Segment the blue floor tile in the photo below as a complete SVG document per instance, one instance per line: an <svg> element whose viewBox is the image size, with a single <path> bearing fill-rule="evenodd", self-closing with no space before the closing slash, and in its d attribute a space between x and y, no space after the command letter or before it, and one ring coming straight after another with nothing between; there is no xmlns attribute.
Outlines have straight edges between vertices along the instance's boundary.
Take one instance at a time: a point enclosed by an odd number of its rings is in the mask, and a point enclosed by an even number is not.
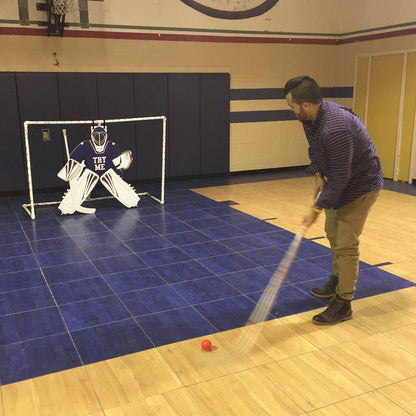
<svg viewBox="0 0 416 416"><path fill-rule="evenodd" d="M53 238L68 237L69 235L63 227L52 227L54 228L49 228L37 230L33 231L34 230L26 230L26 234L29 240L29 241L44 240Z"/></svg>
<svg viewBox="0 0 416 416"><path fill-rule="evenodd" d="M117 296L113 295L105 297L68 304L60 306L60 309L70 331L82 329L89 327L105 324L129 318L130 314L129 313L120 301Z"/></svg>
<svg viewBox="0 0 416 416"><path fill-rule="evenodd" d="M291 244L294 238L294 234L287 231L281 230L280 231L276 231L264 233L256 235L256 237L262 240L270 245L276 246L283 245Z"/></svg>
<svg viewBox="0 0 416 416"><path fill-rule="evenodd" d="M140 258L146 262L150 266L159 266L173 263L182 262L190 260L190 257L184 253L184 252L177 248L169 248L165 249L162 249L139 253Z"/></svg>
<svg viewBox="0 0 416 416"><path fill-rule="evenodd" d="M121 241L114 242L94 245L88 247L84 247L83 250L88 257L92 260L105 258L108 257L119 256L121 255L132 254L131 250Z"/></svg>
<svg viewBox="0 0 416 416"><path fill-rule="evenodd" d="M199 259L208 257L212 257L231 253L233 251L223 245L218 243L214 241L208 241L208 242L183 246L182 245L181 249L192 258Z"/></svg>
<svg viewBox="0 0 416 416"><path fill-rule="evenodd" d="M126 255L113 257L109 257L104 259L93 260L93 263L98 270L99 270L101 274L109 274L117 272L140 269L148 267L144 262L135 255L131 254L132 255Z"/></svg>
<svg viewBox="0 0 416 416"><path fill-rule="evenodd" d="M55 218L41 219L35 219L37 220L24 222L22 224L23 229L30 231L35 231L43 229L58 227L61 227L61 223Z"/></svg>
<svg viewBox="0 0 416 416"><path fill-rule="evenodd" d="M2 214L0 211L0 224L13 223L18 223L19 221L15 214L14 213L9 215L5 214Z"/></svg>
<svg viewBox="0 0 416 416"><path fill-rule="evenodd" d="M157 214L161 212L161 208L157 205L151 205L145 206L143 205L138 207L138 209L130 211L131 215L135 217L140 219L142 217Z"/></svg>
<svg viewBox="0 0 416 416"><path fill-rule="evenodd" d="M112 289L116 293L120 293L148 288L153 287L165 285L166 283L163 279L156 274L153 270L149 268L117 273L103 276Z"/></svg>
<svg viewBox="0 0 416 416"><path fill-rule="evenodd" d="M182 298L179 294L168 285L166 285L137 291L123 293L119 295L121 299L133 316L139 316L178 308L189 305L187 301Z"/></svg>
<svg viewBox="0 0 416 416"><path fill-rule="evenodd" d="M178 263L162 266L152 268L165 280L169 283L173 283L192 280L211 276L214 274L205 267L199 263L195 261L187 261L189 262Z"/></svg>
<svg viewBox="0 0 416 416"><path fill-rule="evenodd" d="M308 259L313 258L330 255L331 253L330 249L327 247L321 245L312 241L302 241L302 242L296 256L302 259Z"/></svg>
<svg viewBox="0 0 416 416"><path fill-rule="evenodd" d="M287 286L282 286L278 293L277 298L271 311L271 314L275 317L281 317L327 306L328 304L327 300L318 299L299 289L299 287L289 285ZM263 292L257 292L248 296L253 300L256 304Z"/></svg>
<svg viewBox="0 0 416 416"><path fill-rule="evenodd" d="M108 228L97 220L97 221L93 222L89 222L83 223L76 225L71 226L65 225L64 226L67 231L69 235L73 236L78 235L82 235L91 233L95 233L108 231Z"/></svg>
<svg viewBox="0 0 416 416"><path fill-rule="evenodd" d="M271 278L274 272L269 271L264 268L254 268L256 269L245 270L227 274L221 275L221 279L225 280L229 284L234 287L238 290L243 293L249 293L257 291L261 291L265 289Z"/></svg>
<svg viewBox="0 0 416 416"><path fill-rule="evenodd" d="M207 236L198 231L187 231L189 232L184 232L173 234L167 235L166 238L174 244L178 246L182 246L187 245L201 243L208 241L211 239Z"/></svg>
<svg viewBox="0 0 416 416"><path fill-rule="evenodd" d="M368 268L359 272L359 277L356 286L355 298L359 298L376 295L408 287L415 286L413 282L403 279L388 272L377 268Z"/></svg>
<svg viewBox="0 0 416 416"><path fill-rule="evenodd" d="M253 302L244 296L237 296L237 297L201 304L194 307L213 325L220 331L223 331L243 326L245 325L255 305Z"/></svg>
<svg viewBox="0 0 416 416"><path fill-rule="evenodd" d="M202 264L214 273L218 275L246 269L249 269L257 267L255 263L237 254L230 254L226 255L208 258L202 259L200 261Z"/></svg>
<svg viewBox="0 0 416 416"><path fill-rule="evenodd" d="M44 240L32 241L31 245L35 253L42 253L46 252L67 249L73 249L77 248L77 245L73 239L66 237L62 237L60 238L56 238Z"/></svg>
<svg viewBox="0 0 416 416"><path fill-rule="evenodd" d="M153 225L151 226L154 230L163 235L166 235L179 233L191 231L193 230L190 226L182 222L176 222L174 223L169 223L165 224Z"/></svg>
<svg viewBox="0 0 416 416"><path fill-rule="evenodd" d="M213 218L211 215L204 211L199 209L194 209L193 211L179 212L174 213L173 216L183 221L186 220L192 220L204 218Z"/></svg>
<svg viewBox="0 0 416 416"><path fill-rule="evenodd" d="M155 231L150 228L146 226L138 226L140 227L130 228L126 228L118 229L113 231L116 236L123 241L148 237L155 236L158 234Z"/></svg>
<svg viewBox="0 0 416 416"><path fill-rule="evenodd" d="M2 385L8 384L57 372L76 367L81 365L78 355L68 334L60 334L16 344L0 347L0 379Z"/></svg>
<svg viewBox="0 0 416 416"><path fill-rule="evenodd" d="M159 214L141 217L140 221L146 225L151 226L157 225L159 226L171 223L178 223L179 221L178 219L171 215L167 213L162 212Z"/></svg>
<svg viewBox="0 0 416 416"><path fill-rule="evenodd" d="M14 222L10 223L5 223L1 224L0 229L0 234L4 234L17 232L22 230L22 228L18 222Z"/></svg>
<svg viewBox="0 0 416 416"><path fill-rule="evenodd" d="M157 347L163 345L210 334L218 331L192 307L187 307L179 309L135 318Z"/></svg>
<svg viewBox="0 0 416 416"><path fill-rule="evenodd" d="M0 316L33 310L47 307L54 306L54 301L47 286L39 286L31 288L19 290L0 294Z"/></svg>
<svg viewBox="0 0 416 416"><path fill-rule="evenodd" d="M142 227L144 224L136 217L128 215L130 216L126 217L117 220L107 221L105 223L105 227L110 230L114 232L119 230L128 229L132 229L140 227Z"/></svg>
<svg viewBox="0 0 416 416"><path fill-rule="evenodd" d="M190 226L196 229L201 230L218 227L225 226L228 224L226 223L220 219L214 217L210 217L208 218L203 218L191 220L187 220L184 222Z"/></svg>
<svg viewBox="0 0 416 416"><path fill-rule="evenodd" d="M314 258L307 259L306 261L328 271L330 274L332 271L332 255L325 255L327 256L322 256ZM372 266L368 264L361 261L359 263L359 270L364 270L371 267Z"/></svg>
<svg viewBox="0 0 416 416"><path fill-rule="evenodd" d="M125 219L127 220L133 217L136 217L136 215L130 211L120 210L120 211L98 212L95 213L95 217L99 219L101 221L105 223L111 221L113 221Z"/></svg>
<svg viewBox="0 0 416 416"><path fill-rule="evenodd" d="M47 308L0 317L0 345L10 344L13 343L60 333L66 332L65 326L59 313L56 307Z"/></svg>
<svg viewBox="0 0 416 416"><path fill-rule="evenodd" d="M46 284L41 272L40 269L34 269L18 272L0 275L0 292L6 292L34 287L44 285Z"/></svg>
<svg viewBox="0 0 416 416"><path fill-rule="evenodd" d="M72 332L71 334L84 364L88 364L148 349L153 348L153 345L133 319L121 321L104 325Z"/></svg>
<svg viewBox="0 0 416 416"><path fill-rule="evenodd" d="M298 260L293 262L285 279L285 282L289 284L294 284L301 283L307 281L319 279L328 277L328 273L326 270L312 264L306 261L302 260ZM269 266L266 268L272 272L276 270L277 266Z"/></svg>
<svg viewBox="0 0 416 416"><path fill-rule="evenodd" d="M258 249L249 251L242 253L242 255L258 265L263 266L274 265L278 265L284 256L285 252L282 248L276 247L268 247L270 248Z"/></svg>
<svg viewBox="0 0 416 416"><path fill-rule="evenodd" d="M230 238L218 241L223 245L224 245L237 252L247 251L249 250L269 247L273 245L265 242L257 236L251 235L242 235L244 236L234 238Z"/></svg>
<svg viewBox="0 0 416 416"><path fill-rule="evenodd" d="M1 246L0 251L0 259L4 258L13 257L30 254L32 254L32 251L28 243L24 242L26 243L18 243L7 245L5 245Z"/></svg>
<svg viewBox="0 0 416 416"><path fill-rule="evenodd" d="M47 267L59 265L63 264L76 263L81 262L87 260L87 258L79 248L73 249L67 249L55 251L50 251L36 254L38 260L41 267Z"/></svg>
<svg viewBox="0 0 416 416"><path fill-rule="evenodd" d="M162 207L162 212L170 213L171 214L179 212L186 212L191 211L195 208L191 205L186 203L180 203L167 205Z"/></svg>
<svg viewBox="0 0 416 416"><path fill-rule="evenodd" d="M83 248L88 247L92 245L105 244L120 242L120 241L112 232L106 231L108 232L93 233L84 235L74 236L72 238L76 243L79 247Z"/></svg>
<svg viewBox="0 0 416 416"><path fill-rule="evenodd" d="M306 281L301 283L298 283L293 286L295 286L299 289L308 294L311 292L312 288L321 287L322 287L327 283L328 279L328 277L324 277L324 278Z"/></svg>
<svg viewBox="0 0 416 416"><path fill-rule="evenodd" d="M0 246L10 244L18 243L22 243L27 241L24 232L20 231L22 232L15 232L7 234L0 235Z"/></svg>
<svg viewBox="0 0 416 416"><path fill-rule="evenodd" d="M64 304L76 302L106 296L113 294L110 288L102 277L95 277L86 279L78 280L66 283L60 283L56 285L52 285L51 289L58 304Z"/></svg>
<svg viewBox="0 0 416 416"><path fill-rule="evenodd" d="M207 229L203 229L202 232L214 240L219 240L236 237L242 236L247 234L246 232L238 228L231 225L226 225L226 226Z"/></svg>
<svg viewBox="0 0 416 416"><path fill-rule="evenodd" d="M81 262L50 267L42 268L42 270L49 284L54 284L87 278L99 276L99 273L92 263L88 261L84 261L86 262Z"/></svg>
<svg viewBox="0 0 416 416"><path fill-rule="evenodd" d="M136 240L131 240L125 241L128 247L135 252L142 252L160 249L174 247L174 245L162 236L156 236L152 237L148 237Z"/></svg>
<svg viewBox="0 0 416 416"><path fill-rule="evenodd" d="M4 259L0 259L0 268L1 274L3 274L15 272L37 268L38 266L35 256L32 254L27 255L16 257L12 257Z"/></svg>
<svg viewBox="0 0 416 416"><path fill-rule="evenodd" d="M213 301L238 295L241 293L229 285L218 277L210 277L208 278L200 279L191 281L173 284L172 287L176 291L191 304L196 304Z"/></svg>

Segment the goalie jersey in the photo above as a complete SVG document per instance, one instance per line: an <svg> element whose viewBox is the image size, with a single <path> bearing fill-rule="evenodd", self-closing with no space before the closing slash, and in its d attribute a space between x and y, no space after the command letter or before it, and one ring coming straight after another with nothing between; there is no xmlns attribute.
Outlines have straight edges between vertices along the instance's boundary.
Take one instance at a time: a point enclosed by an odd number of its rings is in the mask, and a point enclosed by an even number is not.
<svg viewBox="0 0 416 416"><path fill-rule="evenodd" d="M78 145L72 152L70 158L80 162L84 161L86 167L100 176L108 170L112 168L115 170L117 169L113 162L114 159L120 156L121 152L117 144L111 141L106 141L103 151L98 153L95 149L90 140L85 140Z"/></svg>

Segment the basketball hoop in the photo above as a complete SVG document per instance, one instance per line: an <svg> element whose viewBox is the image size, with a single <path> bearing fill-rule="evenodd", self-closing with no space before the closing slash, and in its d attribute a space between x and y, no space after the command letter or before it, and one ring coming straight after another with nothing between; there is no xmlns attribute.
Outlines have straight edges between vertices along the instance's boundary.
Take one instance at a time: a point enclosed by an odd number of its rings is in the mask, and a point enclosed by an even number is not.
<svg viewBox="0 0 416 416"><path fill-rule="evenodd" d="M55 14L60 15L64 15L69 12L73 11L75 9L74 0L53 0L54 10L55 8Z"/></svg>

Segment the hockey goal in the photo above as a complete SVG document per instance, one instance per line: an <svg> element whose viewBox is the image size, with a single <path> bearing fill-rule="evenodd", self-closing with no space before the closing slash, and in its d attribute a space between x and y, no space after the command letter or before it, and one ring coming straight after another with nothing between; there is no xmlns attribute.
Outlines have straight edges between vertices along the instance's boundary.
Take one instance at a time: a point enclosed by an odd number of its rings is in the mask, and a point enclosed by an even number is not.
<svg viewBox="0 0 416 416"><path fill-rule="evenodd" d="M29 192L29 202L21 205L31 219L36 219L36 208L41 206L56 205L60 204L61 200L47 201L36 201L35 190L33 179L31 145L31 129L36 128L39 130L36 135L39 135L40 130L44 141L50 140L50 130L54 131L56 135L60 136L59 140L62 140L62 148L66 148L66 159L69 153L69 150L65 132L67 128L71 128L71 126L88 126L104 125L109 128L116 123L156 122L160 120L161 124L161 138L160 155L158 159L160 163L160 170L157 175L160 180L160 186L155 186L160 190L160 194L151 191L136 193L140 196L148 196L160 204L164 204L165 192L166 147L166 132L167 120L166 116L160 115L161 116L141 117L115 119L64 121L57 120L45 121L24 121L24 140L26 160L27 176ZM88 198L87 201L92 201L115 198L112 196L104 196L102 197ZM56 176L57 172L51 170L50 175ZM60 135L57 131L61 128Z"/></svg>

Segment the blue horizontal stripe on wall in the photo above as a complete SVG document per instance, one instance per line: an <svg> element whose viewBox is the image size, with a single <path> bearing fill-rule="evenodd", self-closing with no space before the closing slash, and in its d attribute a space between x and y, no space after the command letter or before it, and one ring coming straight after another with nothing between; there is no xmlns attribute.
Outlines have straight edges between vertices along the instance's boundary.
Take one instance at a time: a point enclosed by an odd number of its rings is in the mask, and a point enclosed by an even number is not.
<svg viewBox="0 0 416 416"><path fill-rule="evenodd" d="M277 121L296 120L296 118L291 110L272 110L270 111L253 111L231 112L230 115L230 122L233 123L258 122Z"/></svg>
<svg viewBox="0 0 416 416"><path fill-rule="evenodd" d="M262 89L232 89L230 100L250 100L273 99L284 99L285 97L283 92L283 88L266 88ZM322 90L323 97L328 98L353 98L353 87L324 87L320 90Z"/></svg>
<svg viewBox="0 0 416 416"><path fill-rule="evenodd" d="M269 110L267 111L252 111L230 112L230 123L259 122L278 121L297 120L291 110ZM283 88L266 88L262 89L232 89L230 92L230 100L253 100L276 99L285 99ZM323 98L353 98L353 87L321 87Z"/></svg>

